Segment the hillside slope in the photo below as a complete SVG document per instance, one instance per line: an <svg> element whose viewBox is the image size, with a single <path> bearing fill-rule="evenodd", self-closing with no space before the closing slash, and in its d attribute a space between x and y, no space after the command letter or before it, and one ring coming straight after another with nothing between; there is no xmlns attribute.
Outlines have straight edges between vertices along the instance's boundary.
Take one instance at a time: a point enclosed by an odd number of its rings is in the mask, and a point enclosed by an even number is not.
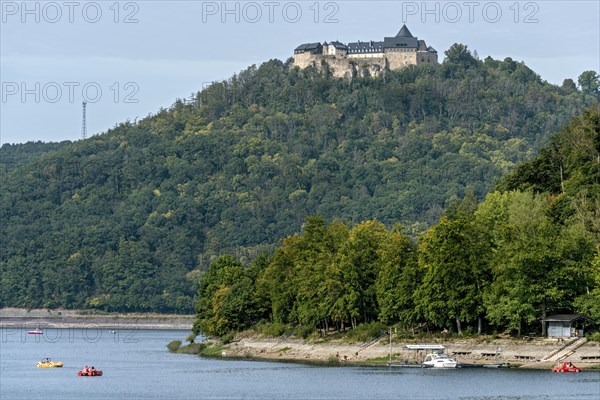
<svg viewBox="0 0 600 400"><path fill-rule="evenodd" d="M440 67L410 67L378 78L334 79L311 68L301 71L277 60L249 68L225 82L215 83L189 100L178 100L172 107L134 123L126 122L100 136L70 144L7 173L0 178L1 247L0 252L0 306L87 308L123 311L191 312L200 270L221 253L229 252L246 261L276 244L279 239L298 230L307 215L318 214L351 222L375 218L389 225L400 221L417 232L437 221L447 203L461 196L469 185L481 199L502 175L533 155L567 119L591 104L597 97L548 84L526 66L513 61L475 60L466 49L453 49Z"/></svg>

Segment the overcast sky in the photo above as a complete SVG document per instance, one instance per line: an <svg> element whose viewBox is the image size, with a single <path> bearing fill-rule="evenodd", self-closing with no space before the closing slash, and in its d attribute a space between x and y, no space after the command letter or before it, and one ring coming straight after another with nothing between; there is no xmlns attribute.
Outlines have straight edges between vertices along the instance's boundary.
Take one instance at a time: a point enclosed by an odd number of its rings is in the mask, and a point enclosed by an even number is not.
<svg viewBox="0 0 600 400"><path fill-rule="evenodd" d="M82 101L87 100L87 136L104 132L120 122L143 117L171 104L178 98L186 98L212 81L225 79L253 64L258 64L273 58L284 60L292 56L294 48L304 42L382 40L384 36L394 36L405 22L413 34L438 50L440 63L444 52L455 42L465 44L482 58L490 56L496 59L512 58L523 62L551 83L560 84L566 77L575 80L585 70L600 71L600 1L457 1L453 2L391 1L257 1L253 2L171 1L7 1L1 0L0 63L1 99L0 106L0 143L76 140L81 137Z"/></svg>

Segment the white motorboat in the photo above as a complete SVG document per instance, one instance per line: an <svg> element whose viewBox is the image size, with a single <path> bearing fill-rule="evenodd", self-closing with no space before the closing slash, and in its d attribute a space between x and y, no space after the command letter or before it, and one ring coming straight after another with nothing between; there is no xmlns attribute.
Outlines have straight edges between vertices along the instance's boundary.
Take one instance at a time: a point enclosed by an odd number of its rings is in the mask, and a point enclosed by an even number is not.
<svg viewBox="0 0 600 400"><path fill-rule="evenodd" d="M455 368L459 365L455 360L448 357L447 355L439 353L429 353L426 357L423 363L423 367L444 368Z"/></svg>

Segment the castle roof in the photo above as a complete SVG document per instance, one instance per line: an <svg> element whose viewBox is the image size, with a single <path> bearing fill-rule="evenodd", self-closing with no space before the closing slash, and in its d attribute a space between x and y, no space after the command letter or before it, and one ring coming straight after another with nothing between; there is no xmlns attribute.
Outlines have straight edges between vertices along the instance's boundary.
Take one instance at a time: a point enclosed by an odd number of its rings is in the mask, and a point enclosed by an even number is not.
<svg viewBox="0 0 600 400"><path fill-rule="evenodd" d="M356 42L352 42L348 44L348 53L366 53L383 52L384 48L384 42L379 41L377 42L373 41L363 42L360 41Z"/></svg>
<svg viewBox="0 0 600 400"><path fill-rule="evenodd" d="M384 37L384 48L418 48L418 42L417 38L411 36L407 37L395 36L397 37Z"/></svg>
<svg viewBox="0 0 600 400"><path fill-rule="evenodd" d="M435 49L427 46L425 41L413 36L407 27L404 24L395 37L384 37L383 41L350 42L346 45L338 41L333 41L329 43L325 42L324 45L333 46L337 49L347 50L350 53L379 53L383 52L387 49L414 49L421 52L431 52L438 53ZM299 53L310 52L314 54L320 53L322 49L321 43L306 43L299 46L295 49L295 53Z"/></svg>
<svg viewBox="0 0 600 400"><path fill-rule="evenodd" d="M295 49L295 51L307 51L319 49L318 48L322 45L318 42L314 43L308 43L302 44Z"/></svg>
<svg viewBox="0 0 600 400"><path fill-rule="evenodd" d="M321 43L317 42L315 43L306 43L301 45L297 47L294 51L295 54L307 53L318 54L322 53L322 47Z"/></svg>
<svg viewBox="0 0 600 400"><path fill-rule="evenodd" d="M332 45L337 49L342 49L347 50L347 46L344 44L338 41L333 41L329 44Z"/></svg>
<svg viewBox="0 0 600 400"><path fill-rule="evenodd" d="M412 38L413 36L405 24L404 24L396 36L397 37L410 37Z"/></svg>

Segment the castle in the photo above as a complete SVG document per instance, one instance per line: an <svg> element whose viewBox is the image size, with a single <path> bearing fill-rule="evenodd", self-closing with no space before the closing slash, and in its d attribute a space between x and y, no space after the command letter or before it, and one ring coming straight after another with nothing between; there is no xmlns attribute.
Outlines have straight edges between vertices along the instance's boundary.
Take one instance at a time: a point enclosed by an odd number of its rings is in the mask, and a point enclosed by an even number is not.
<svg viewBox="0 0 600 400"><path fill-rule="evenodd" d="M336 77L350 77L354 73L359 73L367 67L372 75L377 75L385 69L394 70L410 65L429 64L438 65L437 51L432 47L426 45L425 41L413 36L404 24L395 37L384 37L383 41L350 42L346 45L337 41L329 43L306 43L299 46L294 50L294 65L303 68L310 66L320 68L323 62L327 63Z"/></svg>

